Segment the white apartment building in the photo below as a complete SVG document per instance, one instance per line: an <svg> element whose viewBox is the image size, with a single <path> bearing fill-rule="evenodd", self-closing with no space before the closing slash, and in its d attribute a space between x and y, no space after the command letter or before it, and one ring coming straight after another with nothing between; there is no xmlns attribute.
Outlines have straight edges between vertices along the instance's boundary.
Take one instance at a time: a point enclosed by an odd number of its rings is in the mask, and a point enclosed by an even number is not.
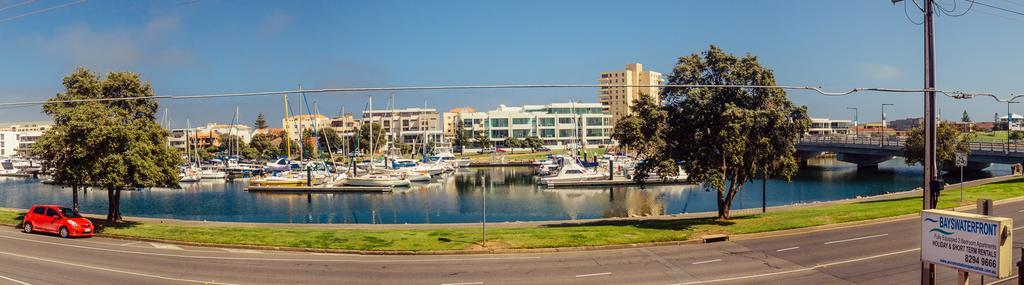
<svg viewBox="0 0 1024 285"><path fill-rule="evenodd" d="M0 123L0 157L5 156L27 156L32 146L44 132L52 128L52 123L48 121L38 121L34 122Z"/></svg>
<svg viewBox="0 0 1024 285"><path fill-rule="evenodd" d="M611 124L614 125L617 120L630 114L631 107L641 94L646 94L650 96L657 102L661 102L660 93L662 88L654 87L632 87L626 86L622 87L602 86L599 92L599 99L606 112L612 115L612 119ZM661 73L653 71L644 71L641 63L632 63L626 65L626 69L622 70L602 72L599 79L599 85L634 85L641 86L662 85L664 81Z"/></svg>
<svg viewBox="0 0 1024 285"><path fill-rule="evenodd" d="M501 104L497 109L485 112L465 112L449 115L463 121L466 140L470 140L481 135L486 135L500 147L504 145L504 140L510 137L522 139L533 136L539 137L545 145L558 147L574 144L579 140L588 145L592 146L612 144L611 133L612 127L611 123L612 115L603 112L603 105L599 103L554 103L546 105L527 105L520 107L508 107Z"/></svg>
<svg viewBox="0 0 1024 285"><path fill-rule="evenodd" d="M811 118L811 125L808 130L808 134L813 135L822 135L845 134L851 134L851 129L855 126L851 120L836 120L825 118Z"/></svg>
<svg viewBox="0 0 1024 285"><path fill-rule="evenodd" d="M1017 114L1012 114L1011 112L1010 116L1012 116L1012 123L1010 126L1010 130L1019 131L1024 130L1024 116ZM1005 124L1008 120L1008 116L999 116L999 124Z"/></svg>
<svg viewBox="0 0 1024 285"><path fill-rule="evenodd" d="M437 109L427 108L402 108L404 109L364 111L362 116L361 123L364 124L371 122L381 125L389 144L394 142L398 139L407 144L417 144L426 140L433 141L439 141L444 137L440 125L440 117Z"/></svg>

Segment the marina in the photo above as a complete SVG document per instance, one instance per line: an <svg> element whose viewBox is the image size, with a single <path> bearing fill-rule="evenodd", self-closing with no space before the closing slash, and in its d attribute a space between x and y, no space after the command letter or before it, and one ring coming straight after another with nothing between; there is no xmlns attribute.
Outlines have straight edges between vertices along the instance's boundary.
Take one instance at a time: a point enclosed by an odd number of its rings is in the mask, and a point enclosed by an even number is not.
<svg viewBox="0 0 1024 285"><path fill-rule="evenodd" d="M324 193L347 192L391 192L394 187L372 186L328 186L318 187L296 186L250 186L242 188L244 191L255 192L266 192L289 193Z"/></svg>
<svg viewBox="0 0 1024 285"><path fill-rule="evenodd" d="M407 187L394 187L390 192L314 191L252 191L251 178L181 183L181 189L155 188L122 192L122 211L129 216L217 221L292 223L388 223L392 224L441 223L472 223L481 221L486 196L488 222L536 221L645 216L715 211L714 192L697 185L649 184L643 188L631 185L599 186L543 187L530 167L482 167L478 168L464 168L432 178L429 182L413 182ZM876 169L859 169L854 165L828 158L813 159L788 182L781 179L767 180L767 207L849 199L911 190L920 186L920 166L908 166L899 158L884 162ZM41 179L21 178L0 178L0 207L27 208L36 203L71 203L71 188L43 184ZM759 179L747 183L737 197L734 210L760 209L762 200L762 184ZM88 213L105 213L107 204L106 190L91 189L80 193L82 211ZM982 172L967 173L966 180L1010 174L1009 165L996 165ZM960 179L957 173L946 178L947 183L954 184Z"/></svg>

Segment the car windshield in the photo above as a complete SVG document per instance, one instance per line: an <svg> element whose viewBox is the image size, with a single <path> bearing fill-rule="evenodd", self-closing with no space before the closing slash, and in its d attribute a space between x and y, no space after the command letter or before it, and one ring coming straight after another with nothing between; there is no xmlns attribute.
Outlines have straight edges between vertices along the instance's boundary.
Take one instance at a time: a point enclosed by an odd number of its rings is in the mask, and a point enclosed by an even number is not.
<svg viewBox="0 0 1024 285"><path fill-rule="evenodd" d="M70 208L61 208L61 213L64 217L69 218L81 218L82 216L76 211Z"/></svg>

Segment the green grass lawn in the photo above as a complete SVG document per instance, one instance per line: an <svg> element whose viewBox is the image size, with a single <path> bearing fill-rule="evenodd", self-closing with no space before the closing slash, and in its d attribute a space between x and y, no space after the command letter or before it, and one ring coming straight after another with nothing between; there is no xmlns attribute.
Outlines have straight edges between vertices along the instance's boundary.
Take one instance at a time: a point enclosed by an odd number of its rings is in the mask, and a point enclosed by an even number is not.
<svg viewBox="0 0 1024 285"><path fill-rule="evenodd" d="M975 137L973 141L978 142L993 142L1004 143L1007 139L1007 135L1006 131L995 131L991 132L975 132Z"/></svg>
<svg viewBox="0 0 1024 285"><path fill-rule="evenodd" d="M494 228L487 231L489 246L505 248L538 248L605 245L685 240L711 233L740 234L799 228L912 214L920 211L921 201L919 197L813 207L759 214L737 216L728 221L718 221L708 218L644 221L610 221L586 225L556 226L528 228ZM395 251L460 250L477 248L481 240L480 229L394 230L350 230L199 226L187 226L170 224L128 223L123 225L101 228L100 235L145 238L206 243L328 249ZM1024 195L1024 178L965 189L964 201L974 201L979 198L1000 200ZM939 209L958 206L959 191L951 189L940 197ZM20 223L21 212L0 210L0 222L10 224Z"/></svg>

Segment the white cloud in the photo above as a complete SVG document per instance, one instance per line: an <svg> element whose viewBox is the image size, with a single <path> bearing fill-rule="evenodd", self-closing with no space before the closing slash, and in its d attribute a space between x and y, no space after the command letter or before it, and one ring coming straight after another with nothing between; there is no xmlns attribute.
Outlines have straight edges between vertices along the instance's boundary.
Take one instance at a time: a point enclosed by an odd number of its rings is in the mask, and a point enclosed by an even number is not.
<svg viewBox="0 0 1024 285"><path fill-rule="evenodd" d="M898 78L902 77L904 73L899 67L889 64L865 63L861 63L860 68L861 72L865 75L876 80L889 80Z"/></svg>
<svg viewBox="0 0 1024 285"><path fill-rule="evenodd" d="M143 65L160 67L177 66L192 62L192 56L188 51L167 45L172 35L181 30L178 17L157 17L142 27L99 29L95 29L86 24L75 24L65 27L49 38L43 38L38 41L41 50L73 66L83 66L102 72L117 70L133 69Z"/></svg>

